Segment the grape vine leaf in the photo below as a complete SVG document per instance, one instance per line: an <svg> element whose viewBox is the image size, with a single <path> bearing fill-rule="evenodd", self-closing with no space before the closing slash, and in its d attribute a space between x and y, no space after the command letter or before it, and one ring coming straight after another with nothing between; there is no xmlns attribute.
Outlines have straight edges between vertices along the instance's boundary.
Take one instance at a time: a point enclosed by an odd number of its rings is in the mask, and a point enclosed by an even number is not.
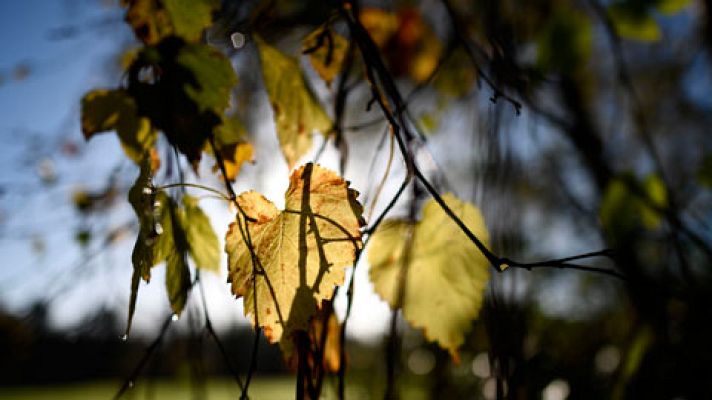
<svg viewBox="0 0 712 400"><path fill-rule="evenodd" d="M477 318L483 302L484 293L489 276L489 263L467 237L432 198L424 206L421 219L417 223L393 219L384 221L374 234L369 246L368 259L371 267L369 274L377 294L393 308L401 307L404 317L412 326L422 329L427 340L436 342L444 349L448 350L454 360L459 360L458 349L464 342L466 333L470 330L473 320ZM443 200L482 242L487 244L488 234L482 215L476 207L448 193L442 196ZM399 287L402 268L406 268L405 285L401 304L399 305ZM406 246L407 235L411 235L410 246Z"/></svg>
<svg viewBox="0 0 712 400"><path fill-rule="evenodd" d="M330 297L335 286L343 284L345 269L353 263L356 253L362 246L360 228L363 224L362 207L357 200L358 192L349 188L349 183L330 170L309 163L291 173L289 187L285 195L285 210L280 211L268 200L256 192L246 192L237 197L237 203L245 216L239 213L227 232L225 249L228 255L228 280L235 296L244 298L244 313L264 329L265 336L274 344L284 337L290 338L295 330L306 330L310 319L322 301Z"/></svg>
<svg viewBox="0 0 712 400"><path fill-rule="evenodd" d="M122 0L122 5L127 7L126 21L133 29L138 39L149 45L156 44L166 37L173 35L181 37L185 40L195 42L199 41L205 28L212 24L212 14L220 5L219 0Z"/></svg>
<svg viewBox="0 0 712 400"><path fill-rule="evenodd" d="M127 156L135 162L140 163L144 156L153 146L157 136L148 119L138 115L136 104L132 97L124 90L116 90L98 89L85 94L81 101L81 124L83 133L86 140L90 139L97 133L114 130L116 131L123 149Z"/></svg>
<svg viewBox="0 0 712 400"><path fill-rule="evenodd" d="M308 55L311 65L318 74L325 82L329 87L333 80L341 70L349 44L347 39L343 36L326 27L321 27L312 32L303 40L302 47L302 52Z"/></svg>
<svg viewBox="0 0 712 400"><path fill-rule="evenodd" d="M266 90L273 110L275 124L280 146L290 168L312 147L312 135L314 131L318 131L325 136L329 134L332 124L329 118L318 101L309 89L301 71L298 61L294 58L286 55L268 44L260 38L256 37L261 63L263 77Z"/></svg>

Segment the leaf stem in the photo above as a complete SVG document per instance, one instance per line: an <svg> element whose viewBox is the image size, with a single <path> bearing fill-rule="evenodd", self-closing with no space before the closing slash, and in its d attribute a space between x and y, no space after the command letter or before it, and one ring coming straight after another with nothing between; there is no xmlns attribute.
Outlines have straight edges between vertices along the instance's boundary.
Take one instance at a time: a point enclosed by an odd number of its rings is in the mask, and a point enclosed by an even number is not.
<svg viewBox="0 0 712 400"><path fill-rule="evenodd" d="M206 186L198 184L181 182L182 183L175 183L163 185L154 189L157 190L163 190L171 188L178 187L184 188L187 187L195 188L207 191L217 195L222 199L229 201L232 199L229 196L216 189Z"/></svg>

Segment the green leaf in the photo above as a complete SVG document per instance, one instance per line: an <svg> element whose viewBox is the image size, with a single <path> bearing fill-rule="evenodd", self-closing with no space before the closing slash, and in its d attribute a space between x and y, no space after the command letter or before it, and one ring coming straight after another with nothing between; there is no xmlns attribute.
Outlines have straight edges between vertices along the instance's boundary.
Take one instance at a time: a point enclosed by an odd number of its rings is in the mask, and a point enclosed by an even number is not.
<svg viewBox="0 0 712 400"><path fill-rule="evenodd" d="M676 14L681 11L687 7L691 4L691 0L658 0L656 5L656 9L663 14L670 15Z"/></svg>
<svg viewBox="0 0 712 400"><path fill-rule="evenodd" d="M126 334L130 332L131 324L137 298L140 280L150 281L152 267L162 262L166 261L166 284L172 309L179 315L184 305L190 283L190 274L186 260L188 248L188 242L180 220L179 214L183 212L165 192L156 192L151 183L151 173L150 160L147 156L142 163L141 171L139 176L129 192L129 200L139 220L139 233L132 253L133 273L131 283L131 289L128 320Z"/></svg>
<svg viewBox="0 0 712 400"><path fill-rule="evenodd" d="M654 230L660 227L661 219L661 214L659 210L668 207L668 197L663 180L658 176L652 173L640 185L633 176L625 175L611 181L608 185L602 199L599 213L602 225L613 238L620 238L632 233L641 226L649 230ZM633 193L629 185L637 185L638 189Z"/></svg>
<svg viewBox="0 0 712 400"><path fill-rule="evenodd" d="M209 46L201 44L187 44L177 53L176 64L190 73L193 79L182 83L183 88L188 96L194 101L200 111L212 110L221 116L223 112L229 105L230 95L232 87L237 83L237 78L230 62L221 52Z"/></svg>
<svg viewBox="0 0 712 400"><path fill-rule="evenodd" d="M247 131L241 120L235 116L225 116L222 121L221 125L216 128L214 133L215 141L218 146L227 145L246 141L247 137Z"/></svg>
<svg viewBox="0 0 712 400"><path fill-rule="evenodd" d="M153 251L157 235L156 230L156 222L154 204L155 198L151 181L150 163L147 158L142 164L139 176L129 191L128 196L129 203L131 204L139 220L139 234L132 253L132 260L135 272L145 280L150 281L150 269L154 263Z"/></svg>
<svg viewBox="0 0 712 400"><path fill-rule="evenodd" d="M393 308L401 307L405 318L412 326L422 329L426 338L431 341L435 341L443 348L449 351L453 359L459 359L458 348L464 343L465 335L471 328L473 320L477 318L483 302L484 293L489 276L489 262L437 203L432 198L424 206L422 219L416 223L400 220L387 220L382 223L370 241L368 259L371 266L369 275L376 292L383 299ZM488 234L482 215L476 207L448 193L442 196L446 203L479 239L487 244ZM401 304L399 297L400 278L405 268L404 293Z"/></svg>
<svg viewBox="0 0 712 400"><path fill-rule="evenodd" d="M619 3L609 6L608 13L612 23L614 26L618 35L623 38L640 41L649 42L657 41L661 39L662 33L659 26L655 20L646 9L634 6L629 3Z"/></svg>
<svg viewBox="0 0 712 400"><path fill-rule="evenodd" d="M129 91L137 99L140 113L149 117L153 125L162 130L171 144L177 147L196 168L207 139L213 130L222 123L224 110L229 105L230 93L237 79L229 61L222 53L206 45L187 43L177 37L171 37L164 40L156 47L145 48L130 69L129 80ZM141 79L140 70L152 71L155 76L154 80Z"/></svg>
<svg viewBox="0 0 712 400"><path fill-rule="evenodd" d="M176 204L171 200L168 206L170 218L173 244L175 248L167 255L166 262L166 268L165 283L169 301L174 314L180 315L186 303L190 286L190 272L187 260L187 255L189 247L187 237L180 224L181 218Z"/></svg>
<svg viewBox="0 0 712 400"><path fill-rule="evenodd" d="M664 182L662 180L658 175L652 174L644 180L644 189L650 203L642 202L641 203L640 213L643 224L647 229L652 230L656 229L660 226L661 220L661 213L655 209L666 208L668 204L668 197ZM650 204L651 202L653 207Z"/></svg>
<svg viewBox="0 0 712 400"><path fill-rule="evenodd" d="M148 45L153 45L170 36L178 36L187 41L196 42L201 39L203 31L212 24L212 13L218 9L220 5L219 0L123 0L122 4L127 7L126 21L132 26L137 37Z"/></svg>
<svg viewBox="0 0 712 400"><path fill-rule="evenodd" d="M147 281L150 279L150 269L153 265L153 245L155 241L155 224L153 220L153 191L151 181L151 173L150 162L147 157L141 164L141 168L139 176L129 191L128 199L134 210L139 220L139 233L132 254L133 272L132 276L128 318L126 332L127 336L130 331L137 298L139 285L141 278Z"/></svg>
<svg viewBox="0 0 712 400"><path fill-rule="evenodd" d="M82 99L81 121L83 133L87 141L97 133L114 130L117 132L121 145L127 156L138 164L154 144L157 136L148 119L138 115L137 107L133 98L124 90L109 90L101 89L89 92Z"/></svg>
<svg viewBox="0 0 712 400"><path fill-rule="evenodd" d="M219 242L208 217L198 205L198 200L192 196L184 195L182 200L184 208L180 214L180 219L182 227L185 233L191 257L195 261L196 267L218 272L220 267L220 247Z"/></svg>
<svg viewBox="0 0 712 400"><path fill-rule="evenodd" d="M174 314L180 315L186 302L190 285L190 272L187 260L189 245L188 239L182 223L184 219L181 215L185 212L167 195L161 192L160 205L164 211L160 230L161 232L155 245L154 264L165 261L166 267L165 282L169 301Z"/></svg>
<svg viewBox="0 0 712 400"><path fill-rule="evenodd" d="M154 227L156 236L154 243L153 258L152 263L155 265L165 261L171 253L175 252L175 246L173 237L174 223L169 207L173 207L173 200L164 192L159 192L155 194L154 207L154 219L155 223Z"/></svg>
<svg viewBox="0 0 712 400"><path fill-rule="evenodd" d="M636 200L630 193L625 182L621 179L614 179L608 184L603 196L600 206L599 214L601 222L608 232L615 236L624 235L633 230L637 225L637 221L639 206Z"/></svg>
<svg viewBox="0 0 712 400"><path fill-rule="evenodd" d="M265 87L272 106L277 134L281 148L290 169L312 146L312 133L317 130L325 136L329 134L332 124L329 118L313 94L308 88L297 60L284 54L260 38L256 37L261 63Z"/></svg>
<svg viewBox="0 0 712 400"><path fill-rule="evenodd" d="M188 41L192 41L196 42L201 39L203 31L212 24L212 15L220 6L220 0L163 0L165 6L173 26L174 34Z"/></svg>

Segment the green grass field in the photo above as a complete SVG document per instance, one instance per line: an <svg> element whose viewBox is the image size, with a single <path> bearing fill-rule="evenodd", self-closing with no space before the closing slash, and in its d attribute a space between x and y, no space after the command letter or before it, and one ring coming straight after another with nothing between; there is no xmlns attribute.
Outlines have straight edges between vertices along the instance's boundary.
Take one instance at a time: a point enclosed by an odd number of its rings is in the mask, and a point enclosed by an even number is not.
<svg viewBox="0 0 712 400"><path fill-rule="evenodd" d="M214 400L234 400L239 398L239 388L235 382L226 378L214 378L206 381L205 390L201 395L197 395L194 388L188 380L141 380L121 398L128 400L191 400L197 399ZM111 400L118 389L121 382L116 381L95 382L54 386L0 388L0 400ZM256 378L252 383L249 390L250 398L254 400L278 400L293 399L295 395L295 382L293 377L285 376L284 377ZM364 383L347 385L347 397L354 400L361 399L379 398L383 395L380 390L375 390ZM425 399L424 393L416 387L410 386L402 389L402 398L413 399ZM336 398L334 382L325 382L322 398L328 400Z"/></svg>
<svg viewBox="0 0 712 400"><path fill-rule="evenodd" d="M197 397L190 382L182 380L178 381L166 380L141 380L121 398L128 400L140 400L147 399L160 400L165 399L186 400L200 398L204 398L208 400L223 400L239 398L239 388L234 381L227 379L210 379L206 384L203 396ZM0 400L81 400L112 399L119 387L120 381L104 381L88 383L57 386L0 388ZM294 382L290 377L281 378L263 378L254 380L250 388L250 397L253 399L278 400L294 398Z"/></svg>
<svg viewBox="0 0 712 400"><path fill-rule="evenodd" d="M191 400L199 398L210 400L234 400L239 398L239 387L230 379L210 379L205 386L205 392L199 397L195 395L194 389L189 382L168 380L140 381L121 398L128 400ZM0 388L0 400L111 400L120 386L120 382L104 381L97 382L56 386L30 387ZM276 378L260 378L253 381L250 388L250 398L254 400L282 400L294 398L295 384L293 377L280 377ZM377 393L371 393L366 387L354 385L347 390L347 398L352 399L368 399L382 396ZM409 388L402 391L403 398L414 399L425 398L424 394L416 388ZM333 386L326 384L321 397L328 400L336 398Z"/></svg>

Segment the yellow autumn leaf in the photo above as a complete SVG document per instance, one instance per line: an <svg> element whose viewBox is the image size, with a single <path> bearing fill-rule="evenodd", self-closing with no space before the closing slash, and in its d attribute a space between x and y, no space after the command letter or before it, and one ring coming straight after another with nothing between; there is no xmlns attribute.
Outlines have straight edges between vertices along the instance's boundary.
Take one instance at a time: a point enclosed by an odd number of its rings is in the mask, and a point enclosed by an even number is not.
<svg viewBox="0 0 712 400"><path fill-rule="evenodd" d="M312 146L312 135L315 130L326 136L329 134L332 124L322 107L307 86L298 63L296 59L284 54L261 39L256 37L257 44L259 51L265 87L273 110L276 129L280 145L290 170L299 158L303 156Z"/></svg>
<svg viewBox="0 0 712 400"><path fill-rule="evenodd" d="M231 224L226 237L226 251L228 255L228 278L234 295L244 298L244 313L264 328L265 336L273 343L297 330L306 330L310 319L322 301L331 297L334 287L343 283L345 269L353 263L356 251L362 247L360 228L363 224L361 206L356 199L358 193L348 187L348 183L332 171L310 163L294 171L290 178L290 184L285 196L285 210L280 211L268 200L256 192L246 192L237 197L237 201L247 220L238 212L237 221ZM254 290L252 279L254 275L256 279Z"/></svg>
<svg viewBox="0 0 712 400"><path fill-rule="evenodd" d="M402 268L407 268L404 292L401 306L404 317L412 326L422 329L428 341L435 341L443 348L448 350L454 360L459 360L458 349L464 342L465 335L470 329L482 306L486 284L489 278L489 262L432 198L424 207L422 219L416 223L399 220L386 220L373 235L369 250L370 278L379 296L393 308L398 307L399 278ZM460 200L450 193L442 196L446 203L475 235L486 244L488 240L488 233L481 213L475 206ZM406 237L411 234L410 247L406 248Z"/></svg>
<svg viewBox="0 0 712 400"><path fill-rule="evenodd" d="M399 22L396 14L379 8L371 7L365 7L359 11L359 20L367 31L376 45L380 48L384 47L393 34L397 31Z"/></svg>
<svg viewBox="0 0 712 400"><path fill-rule="evenodd" d="M219 150L223 158L224 163L227 176L229 180L234 181L239 174L242 166L246 162L254 163L254 149L251 143L244 142L240 142L223 146ZM213 168L214 172L218 170L219 166L216 164Z"/></svg>
<svg viewBox="0 0 712 400"><path fill-rule="evenodd" d="M314 69L325 82L329 86L333 80L341 71L348 47L348 40L343 36L326 27L322 27L317 29L310 34L303 40L302 51L309 56L310 63Z"/></svg>
<svg viewBox="0 0 712 400"><path fill-rule="evenodd" d="M153 147L156 140L157 134L148 119L139 115L135 101L125 90L117 89L118 90L97 89L85 94L81 102L81 126L85 139L89 140L97 133L114 130L116 131L123 149L127 156L139 165L145 154Z"/></svg>
<svg viewBox="0 0 712 400"><path fill-rule="evenodd" d="M236 179L240 172L242 165L246 162L254 163L254 149L251 143L247 142L247 133L245 128L241 121L235 116L224 117L222 124L215 129L214 134L216 149L222 158L224 165L227 178L232 181ZM217 172L221 169L217 161L212 168L213 172ZM206 142L205 151L212 153L212 149L209 143Z"/></svg>

